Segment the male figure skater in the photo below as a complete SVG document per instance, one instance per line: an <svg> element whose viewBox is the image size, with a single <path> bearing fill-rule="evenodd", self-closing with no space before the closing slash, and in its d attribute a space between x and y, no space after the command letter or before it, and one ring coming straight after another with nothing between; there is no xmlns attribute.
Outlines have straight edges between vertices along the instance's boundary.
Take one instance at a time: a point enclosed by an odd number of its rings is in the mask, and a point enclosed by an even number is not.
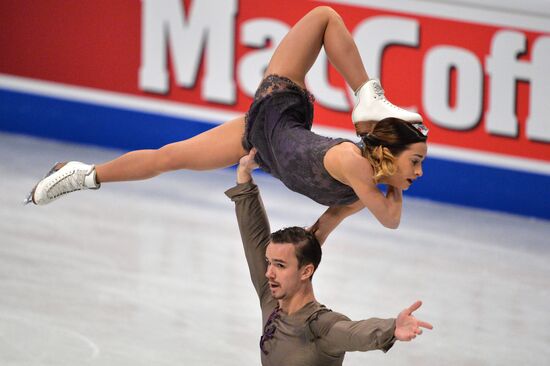
<svg viewBox="0 0 550 366"><path fill-rule="evenodd" d="M237 171L237 185L226 191L226 195L235 203L237 218L252 281L259 297L262 312L263 332L260 343L262 365L283 365L287 366L302 365L326 366L331 365L342 365L345 353L349 351L367 351L377 349L387 352L393 345L396 340L409 341L422 333L422 328L432 329L432 325L417 319L411 314L421 306L421 302L417 301L393 319L382 319L374 318L357 321L352 321L344 315L330 310L315 300L312 284L312 277L321 259L321 247L313 234L302 228L294 227L283 229L271 234L269 222L257 186L253 183L251 173L257 166L254 161L255 150L241 159Z"/></svg>

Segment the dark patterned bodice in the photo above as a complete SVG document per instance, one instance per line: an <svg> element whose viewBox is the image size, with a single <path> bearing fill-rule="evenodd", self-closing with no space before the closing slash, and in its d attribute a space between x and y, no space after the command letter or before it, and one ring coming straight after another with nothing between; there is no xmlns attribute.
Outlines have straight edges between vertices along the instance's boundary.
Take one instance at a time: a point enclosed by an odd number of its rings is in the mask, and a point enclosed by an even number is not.
<svg viewBox="0 0 550 366"><path fill-rule="evenodd" d="M313 118L313 95L289 79L274 75L270 75L264 79L257 91L253 102L246 116L246 128L243 144L246 149L256 146L257 152L256 159L262 169L282 181L289 189L302 194L321 204L329 206L353 203L358 199L351 187L343 184L333 178L324 167L324 156L331 147L349 140L341 139L335 139L315 134L311 130Z"/></svg>

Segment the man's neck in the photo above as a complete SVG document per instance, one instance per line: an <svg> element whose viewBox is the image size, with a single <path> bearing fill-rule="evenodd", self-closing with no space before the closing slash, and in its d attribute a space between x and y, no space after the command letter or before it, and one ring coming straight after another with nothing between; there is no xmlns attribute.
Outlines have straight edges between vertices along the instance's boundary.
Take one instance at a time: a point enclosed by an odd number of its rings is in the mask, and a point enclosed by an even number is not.
<svg viewBox="0 0 550 366"><path fill-rule="evenodd" d="M311 284L309 284L299 291L290 298L284 299L279 300L279 306L283 312L289 315L295 313L301 309L307 304L315 300L315 298Z"/></svg>

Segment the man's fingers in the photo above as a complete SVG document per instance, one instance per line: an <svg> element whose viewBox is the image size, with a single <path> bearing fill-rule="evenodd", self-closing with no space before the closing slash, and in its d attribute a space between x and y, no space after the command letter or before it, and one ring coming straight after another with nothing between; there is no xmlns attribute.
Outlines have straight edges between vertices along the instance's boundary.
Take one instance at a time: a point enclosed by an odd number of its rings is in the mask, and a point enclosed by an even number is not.
<svg viewBox="0 0 550 366"><path fill-rule="evenodd" d="M419 328L420 327L426 328L431 330L432 328L433 330L433 326L429 323L421 321L419 321L418 324Z"/></svg>
<svg viewBox="0 0 550 366"><path fill-rule="evenodd" d="M421 301L417 301L414 303L407 309L409 314L410 314L418 309L422 304L422 302Z"/></svg>

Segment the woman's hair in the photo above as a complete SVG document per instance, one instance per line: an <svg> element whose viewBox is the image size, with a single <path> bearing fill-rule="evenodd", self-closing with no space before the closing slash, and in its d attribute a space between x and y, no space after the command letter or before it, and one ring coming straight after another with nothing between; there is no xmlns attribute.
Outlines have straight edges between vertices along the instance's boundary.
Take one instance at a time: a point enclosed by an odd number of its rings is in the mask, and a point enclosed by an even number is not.
<svg viewBox="0 0 550 366"><path fill-rule="evenodd" d="M400 119L394 118L386 118L376 123L371 132L361 136L362 141L364 146L363 151L363 156L369 160L374 170L374 180L377 184L382 177L394 175L396 171L395 159L412 144L420 142L426 142L428 130L422 123L416 123L406 122Z"/></svg>
<svg viewBox="0 0 550 366"><path fill-rule="evenodd" d="M322 254L321 247L317 239L314 234L300 227L287 227L271 234L270 239L273 244L293 244L295 249L295 254L298 261L298 267L300 268L311 263L314 267L314 271L316 270L321 260Z"/></svg>

